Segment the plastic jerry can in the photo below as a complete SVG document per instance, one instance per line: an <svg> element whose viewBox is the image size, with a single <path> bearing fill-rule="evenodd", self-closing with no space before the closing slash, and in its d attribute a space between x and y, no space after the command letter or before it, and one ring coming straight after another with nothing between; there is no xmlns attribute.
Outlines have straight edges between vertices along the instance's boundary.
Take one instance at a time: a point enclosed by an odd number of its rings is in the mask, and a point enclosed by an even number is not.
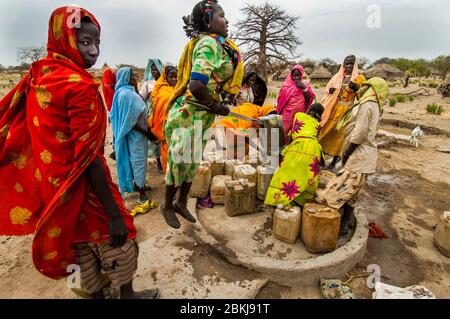
<svg viewBox="0 0 450 319"><path fill-rule="evenodd" d="M445 211L441 216L435 230L433 239L434 243L442 254L445 256L450 257L450 211Z"/></svg>
<svg viewBox="0 0 450 319"><path fill-rule="evenodd" d="M266 194L275 171L275 169L269 166L263 165L257 167L257 198L263 201L265 200Z"/></svg>
<svg viewBox="0 0 450 319"><path fill-rule="evenodd" d="M223 175L233 176L234 168L235 166L239 166L244 164L244 162L240 160L234 159L233 160L229 160L225 161L225 168L224 166L225 174Z"/></svg>
<svg viewBox="0 0 450 319"><path fill-rule="evenodd" d="M200 198L204 198L208 196L210 188L211 182L211 166L208 162L203 162L197 167L196 174L193 180L190 192L190 197Z"/></svg>
<svg viewBox="0 0 450 319"><path fill-rule="evenodd" d="M337 210L336 210L324 205L313 203L308 203L304 206L302 217L301 236L307 250L312 253L330 252L336 249L339 233L340 223L341 217Z"/></svg>
<svg viewBox="0 0 450 319"><path fill-rule="evenodd" d="M222 156L221 156L217 153L213 152L210 152L204 156L206 162L210 163L211 167L211 174L212 178L213 178L218 175L224 175L224 160Z"/></svg>
<svg viewBox="0 0 450 319"><path fill-rule="evenodd" d="M289 206L283 207L283 205L279 205L275 211L274 215L273 228L273 233L274 237L280 240L291 244L295 243L300 233L301 225L301 211L300 207L296 206L290 207Z"/></svg>
<svg viewBox="0 0 450 319"><path fill-rule="evenodd" d="M254 183L256 186L257 180L257 172L255 168L250 165L246 164L242 164L244 165L235 166L234 169L233 176L233 180L246 179L251 183Z"/></svg>
<svg viewBox="0 0 450 319"><path fill-rule="evenodd" d="M225 182L228 180L232 180L232 176L221 175L217 175L212 179L210 193L212 202L215 204L222 204L222 206L225 202Z"/></svg>
<svg viewBox="0 0 450 319"><path fill-rule="evenodd" d="M225 189L225 210L227 215L231 217L253 213L255 212L256 198L256 184L243 179L237 180L225 181L226 188Z"/></svg>
<svg viewBox="0 0 450 319"><path fill-rule="evenodd" d="M319 183L318 187L323 189L327 186L328 182L337 177L336 176L336 175L331 172L327 170L321 170L319 174Z"/></svg>

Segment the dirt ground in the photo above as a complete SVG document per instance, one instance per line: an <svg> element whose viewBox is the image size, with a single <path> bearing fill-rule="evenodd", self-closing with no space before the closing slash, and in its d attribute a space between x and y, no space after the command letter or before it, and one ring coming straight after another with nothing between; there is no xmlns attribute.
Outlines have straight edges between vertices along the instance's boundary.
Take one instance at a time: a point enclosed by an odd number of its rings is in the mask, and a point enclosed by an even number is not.
<svg viewBox="0 0 450 319"><path fill-rule="evenodd" d="M418 149L403 140L381 146L377 172L369 178L359 203L365 209L369 222L376 222L389 238L385 239L369 238L365 256L358 266L352 271L353 275L362 274L370 264L380 265L382 282L402 287L417 284L424 285L439 298L450 298L450 258L442 256L433 244L433 228L442 212L450 209L450 154L439 151L450 149L450 101L441 99L434 89L429 89L433 96L418 96L413 102L397 103L395 107L385 107L381 129L398 134L410 135L411 129L419 123L424 128L425 134ZM157 286L163 291L162 298L209 298L213 297L228 298L321 298L319 285L308 287L285 287L271 282L262 284L261 274L228 263L210 248L197 244L193 238L191 225L184 223L180 231L174 231L165 224L158 210L154 209L149 214L138 216L135 220L139 232L138 240L146 250L140 252L145 256L140 259L142 269L138 278L139 288ZM31 248L32 236L22 237L0 237L0 298L78 298L75 294L67 288L64 280L56 281L45 278L35 270L31 258ZM164 194L164 177L158 173L153 159L149 159L148 172L148 182L152 189L148 194L154 200L162 202ZM358 298L371 298L372 289L367 288L366 277L350 280L349 285ZM447 111L439 116L427 114L425 108L428 103L439 103ZM396 87L391 89L391 93L410 92L420 87L416 83L407 89ZM133 209L137 195L127 195L125 199L128 207ZM107 135L105 155L111 154L111 136ZM116 180L114 162L108 158L108 162ZM280 83L270 85L270 91L276 92ZM315 89L319 101L323 89ZM0 97L7 91L0 86ZM176 251L181 251L183 256L177 256Z"/></svg>

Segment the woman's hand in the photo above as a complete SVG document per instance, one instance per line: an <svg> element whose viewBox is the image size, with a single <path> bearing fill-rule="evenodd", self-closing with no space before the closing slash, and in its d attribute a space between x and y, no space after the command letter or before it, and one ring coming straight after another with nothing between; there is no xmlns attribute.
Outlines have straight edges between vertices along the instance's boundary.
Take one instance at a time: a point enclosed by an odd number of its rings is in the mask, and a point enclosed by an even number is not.
<svg viewBox="0 0 450 319"><path fill-rule="evenodd" d="M299 81L295 81L295 82L297 86L298 87L303 90L307 87L306 86L302 81L298 80Z"/></svg>
<svg viewBox="0 0 450 319"><path fill-rule="evenodd" d="M218 102L214 102L209 106L210 110L207 112L214 114L224 116L228 116L230 112L230 110L226 104L221 102L217 103Z"/></svg>
<svg viewBox="0 0 450 319"><path fill-rule="evenodd" d="M358 91L358 89L359 89L357 84L351 81L350 81L348 85L351 91L352 90L354 92Z"/></svg>
<svg viewBox="0 0 450 319"><path fill-rule="evenodd" d="M124 245L127 240L128 236L128 231L122 216L118 215L109 219L109 226L110 244L113 248L120 247Z"/></svg>

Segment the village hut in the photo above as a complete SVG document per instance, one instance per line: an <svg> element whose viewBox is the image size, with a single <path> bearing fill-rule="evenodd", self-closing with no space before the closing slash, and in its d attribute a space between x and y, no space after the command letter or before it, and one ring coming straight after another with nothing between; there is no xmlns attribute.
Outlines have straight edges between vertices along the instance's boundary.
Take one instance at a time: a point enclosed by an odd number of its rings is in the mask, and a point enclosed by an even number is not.
<svg viewBox="0 0 450 319"><path fill-rule="evenodd" d="M332 78L332 74L323 66L320 66L314 70L309 76L312 82L327 82Z"/></svg>
<svg viewBox="0 0 450 319"><path fill-rule="evenodd" d="M386 80L391 81L395 80L398 78L403 76L403 72L399 69L388 64L378 64L364 72L364 76L368 79L374 77L380 77Z"/></svg>

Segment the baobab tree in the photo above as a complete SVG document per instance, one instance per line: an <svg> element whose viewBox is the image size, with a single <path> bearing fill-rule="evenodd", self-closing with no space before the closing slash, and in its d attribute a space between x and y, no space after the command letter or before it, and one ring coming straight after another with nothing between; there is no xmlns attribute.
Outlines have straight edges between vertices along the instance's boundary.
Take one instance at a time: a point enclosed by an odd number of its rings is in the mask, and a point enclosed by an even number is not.
<svg viewBox="0 0 450 319"><path fill-rule="evenodd" d="M35 62L39 60L44 57L47 52L46 48L43 46L41 47L25 47L17 48L17 57L20 62L30 64Z"/></svg>
<svg viewBox="0 0 450 319"><path fill-rule="evenodd" d="M269 71L273 69L276 64L288 64L299 57L296 53L296 49L301 43L299 39L295 34L296 25L299 17L290 15L278 6L267 3L260 5L247 4L241 11L244 15L244 19L238 21L235 33L231 36L242 48L244 60L248 63L256 63L257 67L257 71L263 78L268 79Z"/></svg>

